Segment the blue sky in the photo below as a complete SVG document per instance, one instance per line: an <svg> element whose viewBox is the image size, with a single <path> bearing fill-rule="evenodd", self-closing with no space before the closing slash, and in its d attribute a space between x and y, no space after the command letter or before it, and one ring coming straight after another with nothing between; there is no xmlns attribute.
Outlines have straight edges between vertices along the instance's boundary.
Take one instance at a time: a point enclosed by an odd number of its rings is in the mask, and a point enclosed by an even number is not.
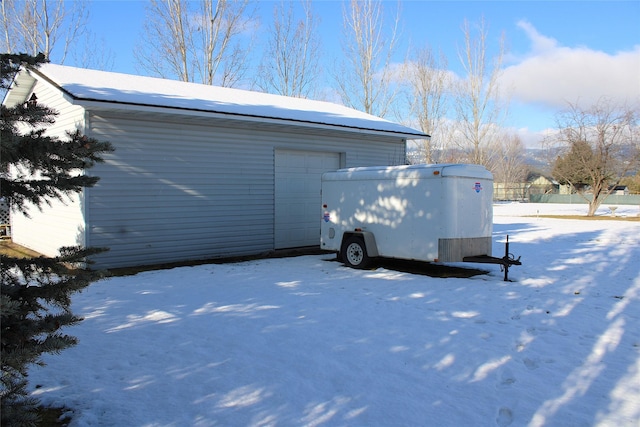
<svg viewBox="0 0 640 427"><path fill-rule="evenodd" d="M447 56L450 72L461 73L457 50L463 41L462 24L465 19L472 23L477 22L483 17L488 25L491 48L496 48L498 38L504 34L508 51L504 63L504 86L511 89L511 114L505 125L517 131L529 146L534 146L544 131L554 127L554 114L571 102L593 103L601 97L608 96L621 101L640 102L640 1L444 1L406 0L401 3L402 42L395 59L401 63L409 47L427 44L434 50L440 50ZM90 22L99 46L103 41L112 58L110 71L145 74L135 62L133 50L142 33L145 14L145 2L126 0L93 0ZM313 4L320 19L319 32L325 60L330 61L340 53L340 36L342 29L342 1L319 0ZM274 5L274 1L258 1L258 35L268 27ZM396 1L384 1L385 16L390 19L397 9ZM71 59L64 64L74 65Z"/></svg>

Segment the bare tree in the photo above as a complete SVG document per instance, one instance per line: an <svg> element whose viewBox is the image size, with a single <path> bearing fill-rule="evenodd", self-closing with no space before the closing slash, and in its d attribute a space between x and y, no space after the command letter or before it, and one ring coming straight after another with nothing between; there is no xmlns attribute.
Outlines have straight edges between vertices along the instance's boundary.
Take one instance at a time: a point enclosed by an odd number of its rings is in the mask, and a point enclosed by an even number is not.
<svg viewBox="0 0 640 427"><path fill-rule="evenodd" d="M303 18L296 21L294 14L294 2L287 2L288 7L285 8L285 1L278 3L274 6L274 18L266 51L259 72L257 85L262 91L288 96L307 98L314 94L316 82L320 73L318 66L320 45L317 35L318 21L314 15L311 0L305 0L300 2L303 8Z"/></svg>
<svg viewBox="0 0 640 427"><path fill-rule="evenodd" d="M201 0L197 2L186 0L151 0L148 7L143 39L135 52L138 61L144 70L159 76L169 78L173 77L183 81L197 81L208 85L216 84L228 87L235 85L242 78L246 68L246 57L251 49L242 43L244 32L249 28L253 15L249 8L250 0Z"/></svg>
<svg viewBox="0 0 640 427"><path fill-rule="evenodd" d="M78 48L73 50L71 57L71 61L79 67L109 71L113 70L115 55L113 50L108 47L104 37L97 38L95 33L89 30L86 35L79 44Z"/></svg>
<svg viewBox="0 0 640 427"><path fill-rule="evenodd" d="M2 32L3 30L2 50L9 53L12 52L16 52L15 47L15 41L13 35L13 31L14 21L12 16L13 4L15 0L2 0L0 3L0 10L2 14Z"/></svg>
<svg viewBox="0 0 640 427"><path fill-rule="evenodd" d="M2 0L2 18L4 34L3 47L7 52L25 51L34 56L42 52L48 60L54 60L59 63L64 63L71 45L85 34L87 28L88 12L86 0L79 0L71 2L62 0Z"/></svg>
<svg viewBox="0 0 640 427"><path fill-rule="evenodd" d="M494 176L494 183L502 193L502 197L508 199L523 199L526 195L526 181L529 171L525 162L526 150L524 144L518 135L504 132L498 136L491 148L498 154L494 158L491 171Z"/></svg>
<svg viewBox="0 0 640 427"><path fill-rule="evenodd" d="M409 98L410 116L414 118L423 132L431 136L431 139L422 140L419 146L422 161L429 163L437 163L447 140L447 123L445 119L448 108L448 101L447 96L451 81L449 73L446 71L447 63L446 57L441 54L437 59L430 48L425 46L417 51L413 59L406 66L406 76L409 88L408 96Z"/></svg>
<svg viewBox="0 0 640 427"><path fill-rule="evenodd" d="M205 54L202 60L196 62L200 74L204 76L203 83L211 85L215 83L227 87L234 86L243 76L246 70L247 58L250 51L250 47L239 42L241 38L251 25L253 17L253 11L249 10L250 0L201 0L201 22L200 26L201 42Z"/></svg>
<svg viewBox="0 0 640 427"><path fill-rule="evenodd" d="M564 147L565 151L559 156L554 164L553 174L556 179L573 187L583 189L580 193L589 203L588 216L593 216L603 201L630 171L637 171L640 166L640 148L638 144L638 109L624 105L617 105L607 98L602 98L593 106L584 109L575 104L570 104L568 109L560 113L557 118L558 132L548 138L546 142Z"/></svg>
<svg viewBox="0 0 640 427"><path fill-rule="evenodd" d="M475 33L466 19L462 28L464 35L464 47L458 51L459 57L464 68L465 74L455 87L456 96L454 102L458 123L458 142L460 146L467 154L467 161L474 163L490 166L490 151L487 147L496 136L503 118L507 110L507 105L503 104L499 96L499 79L504 51L504 39L500 39L498 52L494 58L489 58L487 53L488 33L484 19L482 19Z"/></svg>
<svg viewBox="0 0 640 427"><path fill-rule="evenodd" d="M391 28L387 29L385 25L383 13L383 2L372 0L351 0L348 7L343 8L344 32L344 38L343 42L344 64L339 69L339 74L335 76L338 91L344 103L349 106L367 113L383 117L389 112L397 93L393 83L395 71L392 66L392 58L397 46L399 22L399 12L394 20Z"/></svg>
<svg viewBox="0 0 640 427"><path fill-rule="evenodd" d="M147 18L145 25L144 41L146 42L143 48L137 48L135 54L144 69L162 77L177 76L180 81L193 81L193 72L190 68L187 36L191 37L191 28L184 28L189 24L189 20L186 0L151 0L147 7Z"/></svg>
<svg viewBox="0 0 640 427"><path fill-rule="evenodd" d="M519 135L505 133L498 138L499 148L499 154L495 163L495 167L493 171L495 181L509 184L522 183L527 179L528 169L525 163L526 148Z"/></svg>

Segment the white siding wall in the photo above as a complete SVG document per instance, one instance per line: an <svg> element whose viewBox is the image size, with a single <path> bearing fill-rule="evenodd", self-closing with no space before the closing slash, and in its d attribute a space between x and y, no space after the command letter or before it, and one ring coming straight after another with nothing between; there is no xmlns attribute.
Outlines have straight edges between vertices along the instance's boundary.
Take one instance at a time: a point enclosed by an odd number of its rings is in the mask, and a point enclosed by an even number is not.
<svg viewBox="0 0 640 427"><path fill-rule="evenodd" d="M342 153L346 166L366 166L398 163L404 159L404 145L399 138L361 136L359 141L345 132L330 134L325 132L293 131L287 128L269 129L268 125L247 124L241 127L221 126L222 122L211 119L206 122L157 120L103 115L93 115L90 120L91 136L111 142L117 150L107 156L107 162L91 171L102 178L96 187L87 190L87 218L90 225L88 245L110 247L111 251L96 258L100 267L116 267L259 253L274 249L274 155L276 149L291 149Z"/></svg>
<svg viewBox="0 0 640 427"><path fill-rule="evenodd" d="M42 204L42 211L33 205L28 209L30 218L23 215L19 212L12 212L12 238L14 242L49 256L54 256L58 254L58 249L62 246L84 245L84 221L82 199L81 193L63 201L52 201L52 205ZM47 134L65 139L67 138L66 131L82 130L84 123L84 113L82 108L73 105L63 97L62 93L44 82L38 82L34 89L40 103L56 110L59 114L54 124L47 128Z"/></svg>

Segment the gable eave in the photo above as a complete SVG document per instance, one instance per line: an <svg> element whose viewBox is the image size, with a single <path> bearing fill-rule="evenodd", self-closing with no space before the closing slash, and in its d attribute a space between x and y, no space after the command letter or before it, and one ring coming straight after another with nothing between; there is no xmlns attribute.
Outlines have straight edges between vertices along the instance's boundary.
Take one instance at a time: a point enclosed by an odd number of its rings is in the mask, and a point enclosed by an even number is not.
<svg viewBox="0 0 640 427"><path fill-rule="evenodd" d="M8 108L12 108L25 102L31 93L36 83L36 78L25 69L21 69L17 74L9 89L5 94L1 104Z"/></svg>

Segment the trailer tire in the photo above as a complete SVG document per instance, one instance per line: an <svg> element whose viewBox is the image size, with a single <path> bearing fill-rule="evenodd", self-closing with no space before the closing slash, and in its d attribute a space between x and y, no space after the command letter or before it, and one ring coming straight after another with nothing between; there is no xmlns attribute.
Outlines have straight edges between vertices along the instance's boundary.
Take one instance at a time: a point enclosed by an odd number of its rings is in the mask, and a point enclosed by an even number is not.
<svg viewBox="0 0 640 427"><path fill-rule="evenodd" d="M371 264L371 259L368 255L364 241L361 237L356 236L352 236L344 241L341 251L344 263L349 267L361 269L367 268Z"/></svg>

